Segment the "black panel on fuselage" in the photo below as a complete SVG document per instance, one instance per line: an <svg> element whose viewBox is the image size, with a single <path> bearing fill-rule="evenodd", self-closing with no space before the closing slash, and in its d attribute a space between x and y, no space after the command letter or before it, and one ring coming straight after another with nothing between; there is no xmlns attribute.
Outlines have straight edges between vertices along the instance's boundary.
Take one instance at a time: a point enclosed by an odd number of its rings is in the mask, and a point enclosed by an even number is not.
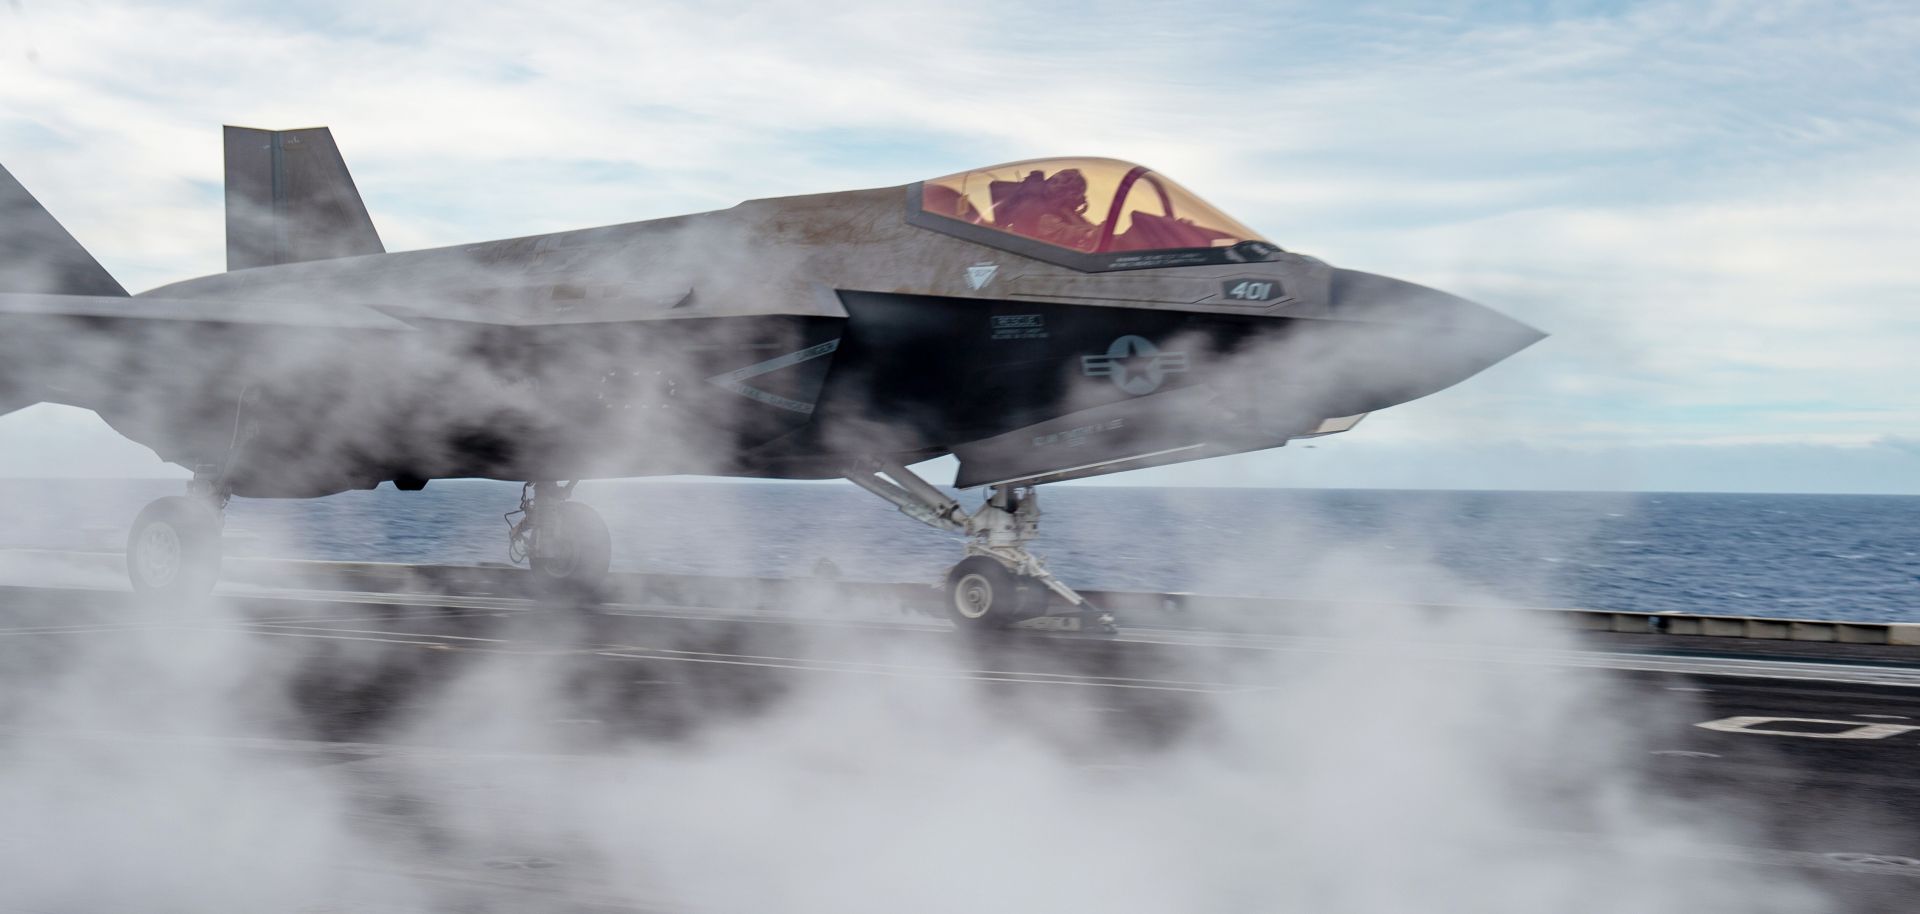
<svg viewBox="0 0 1920 914"><path fill-rule="evenodd" d="M943 447L1000 434L1065 414L1206 382L1212 366L1257 334L1280 332L1286 321L1267 317L1204 314L1171 310L844 291L840 295L850 316L836 365L820 401L821 443L834 450L846 449L835 430L862 428L893 436L890 450Z"/></svg>

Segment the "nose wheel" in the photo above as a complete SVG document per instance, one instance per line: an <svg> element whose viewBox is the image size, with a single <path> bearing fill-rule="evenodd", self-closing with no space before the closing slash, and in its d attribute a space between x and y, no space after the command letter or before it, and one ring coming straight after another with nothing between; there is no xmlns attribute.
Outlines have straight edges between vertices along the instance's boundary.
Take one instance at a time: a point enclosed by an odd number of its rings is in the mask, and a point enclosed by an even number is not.
<svg viewBox="0 0 1920 914"><path fill-rule="evenodd" d="M978 626L1003 627L1038 614L1047 601L1047 590L1033 578L1015 573L997 560L983 556L969 556L952 568L946 579L947 613L957 626L967 627Z"/></svg>

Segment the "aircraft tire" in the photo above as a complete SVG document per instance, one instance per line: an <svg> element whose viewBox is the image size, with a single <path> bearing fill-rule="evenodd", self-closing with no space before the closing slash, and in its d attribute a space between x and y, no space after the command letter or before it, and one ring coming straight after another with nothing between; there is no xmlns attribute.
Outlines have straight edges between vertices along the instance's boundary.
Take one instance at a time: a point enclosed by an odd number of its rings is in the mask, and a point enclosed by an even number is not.
<svg viewBox="0 0 1920 914"><path fill-rule="evenodd" d="M555 512L550 525L540 532L551 539L541 543L529 556L529 566L544 588L560 587L578 594L595 592L609 574L611 555L611 537L608 527L597 511L584 503L565 501L546 509Z"/></svg>
<svg viewBox="0 0 1920 914"><path fill-rule="evenodd" d="M149 503L136 518L129 532L126 554L129 579L136 594L172 600L188 599L209 593L218 579L222 557L221 538L221 519L218 511L203 501L181 496L167 496Z"/></svg>
<svg viewBox="0 0 1920 914"><path fill-rule="evenodd" d="M968 556L950 570L946 584L946 611L958 629L967 630L998 628L1023 619L1044 602L1044 590L1038 582L1029 577L1017 574L992 557Z"/></svg>

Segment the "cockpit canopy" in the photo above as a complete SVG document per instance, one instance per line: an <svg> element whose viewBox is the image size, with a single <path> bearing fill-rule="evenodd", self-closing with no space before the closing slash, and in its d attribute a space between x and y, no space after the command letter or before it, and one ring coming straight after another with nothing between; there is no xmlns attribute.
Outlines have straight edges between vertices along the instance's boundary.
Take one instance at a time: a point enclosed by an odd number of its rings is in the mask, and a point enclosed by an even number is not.
<svg viewBox="0 0 1920 914"><path fill-rule="evenodd" d="M955 174L923 182L920 205L925 213L1006 233L1082 254L1094 254L1228 248L1245 241L1264 241L1261 237L1174 182L1146 168L1118 160L1097 158L1059 158L1028 160Z"/></svg>

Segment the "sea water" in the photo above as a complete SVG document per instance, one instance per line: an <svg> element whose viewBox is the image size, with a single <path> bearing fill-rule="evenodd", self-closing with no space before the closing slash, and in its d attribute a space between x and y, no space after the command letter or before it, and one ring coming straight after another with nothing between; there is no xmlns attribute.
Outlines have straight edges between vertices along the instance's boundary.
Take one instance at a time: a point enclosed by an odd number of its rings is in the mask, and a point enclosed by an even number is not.
<svg viewBox="0 0 1920 914"><path fill-rule="evenodd" d="M1085 588L1454 602L1885 621L1920 621L1920 497L1876 496L1160 488L1075 485L1044 488L1042 536L1033 547L1063 579ZM808 576L829 563L842 578L936 582L960 554L954 537L922 526L849 484L635 480L582 483L576 497L599 508L613 531L616 569L724 575ZM234 499L227 526L230 554L342 560L473 564L505 560L505 514L518 504L518 484L444 479L417 493L383 488L309 500ZM148 499L183 491L180 481L0 480L8 521L0 530L0 547L120 548L130 519Z"/></svg>

